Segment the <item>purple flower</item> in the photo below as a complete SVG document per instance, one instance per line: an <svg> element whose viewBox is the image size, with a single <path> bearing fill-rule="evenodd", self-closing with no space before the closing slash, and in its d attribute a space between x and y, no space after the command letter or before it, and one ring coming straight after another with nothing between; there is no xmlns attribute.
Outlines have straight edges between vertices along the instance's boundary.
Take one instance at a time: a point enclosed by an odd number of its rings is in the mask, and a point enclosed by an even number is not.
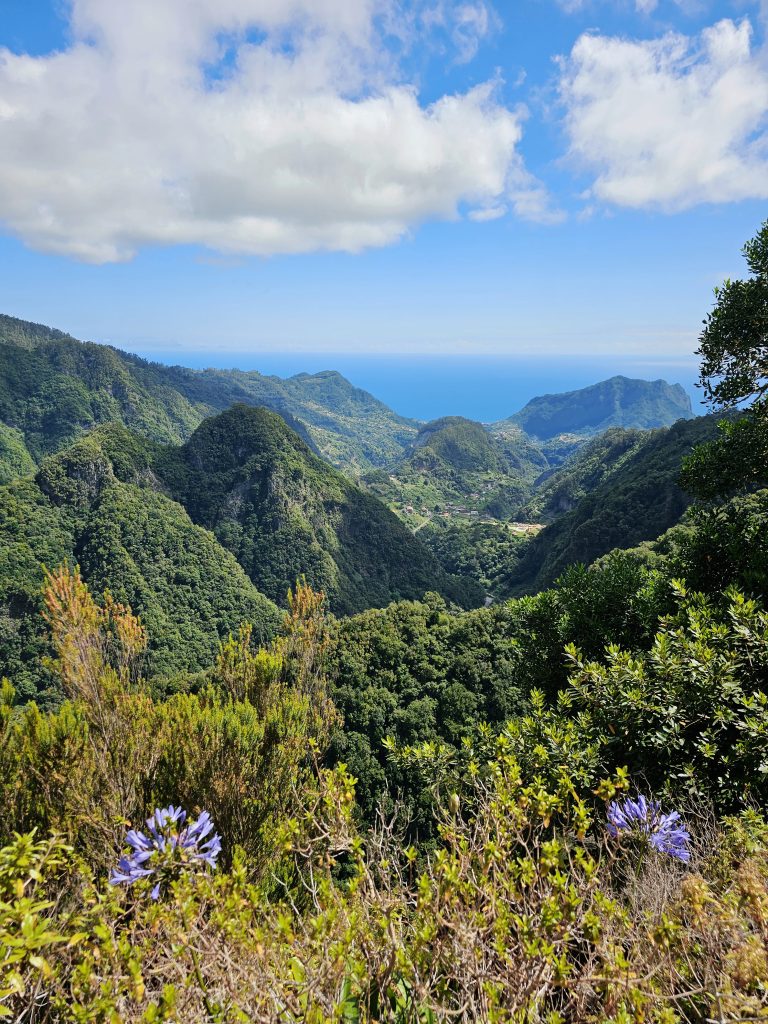
<svg viewBox="0 0 768 1024"><path fill-rule="evenodd" d="M131 850L120 857L117 867L111 872L110 885L131 885L144 878L154 877L156 881L150 895L152 899L158 899L165 885L185 871L208 867L215 870L218 856L221 851L221 840L218 834L211 835L214 826L209 813L204 810L196 820L187 823L187 813L182 808L170 806L163 809L157 809L146 822L146 833L133 829L126 832L125 843Z"/></svg>
<svg viewBox="0 0 768 1024"><path fill-rule="evenodd" d="M690 836L688 831L680 821L680 814L674 811L667 814L662 813L659 802L655 800L648 800L641 794L635 800L628 798L622 802L613 802L609 805L607 831L616 838L621 832L626 832L644 837L653 849L666 854L686 863L690 861L690 852L689 848Z"/></svg>

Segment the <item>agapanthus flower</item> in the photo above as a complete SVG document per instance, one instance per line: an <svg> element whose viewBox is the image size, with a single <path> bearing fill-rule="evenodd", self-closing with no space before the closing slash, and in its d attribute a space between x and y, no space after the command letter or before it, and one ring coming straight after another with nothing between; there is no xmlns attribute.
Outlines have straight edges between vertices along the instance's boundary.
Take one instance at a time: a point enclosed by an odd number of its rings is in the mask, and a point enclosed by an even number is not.
<svg viewBox="0 0 768 1024"><path fill-rule="evenodd" d="M621 802L613 802L609 805L607 830L614 838L623 832L630 833L644 837L652 848L686 863L690 861L690 852L689 848L690 836L688 831L682 823L678 812L662 813L659 801L646 799L642 794L635 799L629 798Z"/></svg>
<svg viewBox="0 0 768 1024"><path fill-rule="evenodd" d="M155 884L150 893L152 899L157 899L169 881L188 871L208 867L215 870L217 858L221 850L221 840L219 834L210 835L214 827L208 812L204 810L196 820L187 823L187 813L182 808L171 806L157 810L146 820L146 833L135 829L128 830L124 841L131 851L124 853L110 875L110 883L129 885L146 878L154 878Z"/></svg>

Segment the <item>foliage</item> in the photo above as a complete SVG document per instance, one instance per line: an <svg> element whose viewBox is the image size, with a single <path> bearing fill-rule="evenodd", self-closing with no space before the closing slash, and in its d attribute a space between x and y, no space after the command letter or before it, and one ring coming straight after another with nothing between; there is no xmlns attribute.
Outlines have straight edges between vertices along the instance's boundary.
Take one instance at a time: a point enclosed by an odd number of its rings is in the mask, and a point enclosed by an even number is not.
<svg viewBox="0 0 768 1024"><path fill-rule="evenodd" d="M768 491L763 490L733 498L722 504L711 504L693 507L683 522L656 539L624 553L626 559L659 572L665 579L684 578L691 588L716 597L732 585L755 597L768 593ZM604 559L597 564L606 564Z"/></svg>
<svg viewBox="0 0 768 1024"><path fill-rule="evenodd" d="M415 1022L492 1020L653 1021L759 1018L766 1008L768 897L763 821L740 817L709 837L698 835L691 869L653 851L638 865L631 849L607 836L603 809L522 778L514 758L499 750L465 806L447 808L439 814L440 846L421 865L386 826L368 838L365 850L351 823L352 782L344 772L323 773L305 795L304 809L288 822L277 874L291 879L282 893L250 878L247 862L239 860L228 873L186 875L172 883L173 899L153 904L103 887L64 845L20 837L0 851L0 956L13 965L0 1003L7 1016L47 1022L197 1020ZM601 792L610 800L627 784L620 778L604 782ZM334 867L345 857L351 865L346 883L334 880Z"/></svg>
<svg viewBox="0 0 768 1024"><path fill-rule="evenodd" d="M79 564L85 579L98 591L109 588L116 599L137 609L150 631L147 672L164 676L208 668L214 662L219 642L245 620L252 622L257 637L263 641L273 634L280 618L275 607L256 590L232 555L225 551L208 532L193 524L182 508L163 494L116 478L115 469L141 460L134 448L138 439L123 430L92 434L65 452L46 461L35 481L20 481L0 490L0 628L4 641L0 654L0 671L12 678L22 701L38 694L47 707L58 698L55 682L41 661L48 651L40 612L44 565ZM110 456L104 452L107 436Z"/></svg>
<svg viewBox="0 0 768 1024"><path fill-rule="evenodd" d="M14 428L0 423L0 485L8 483L16 479L32 475L35 470L35 463L26 447L22 433Z"/></svg>
<svg viewBox="0 0 768 1024"><path fill-rule="evenodd" d="M506 597L506 583L511 567L521 556L531 537L515 530L510 524L503 522L460 522L425 526L419 532L419 539L431 550L447 573L455 576L466 577L477 581L485 593L497 600Z"/></svg>
<svg viewBox="0 0 768 1024"><path fill-rule="evenodd" d="M563 515L535 537L527 547L520 561L511 570L507 588L513 593L534 591L548 585L570 565L577 563L589 564L612 549L632 547L646 540L652 540L678 522L693 498L681 489L678 481L682 459L698 444L715 436L717 431L716 417L701 417L679 422L667 430L658 430L647 434L637 450L600 484L577 503L573 510Z"/></svg>
<svg viewBox="0 0 768 1024"><path fill-rule="evenodd" d="M752 799L763 804L768 797L768 695L765 684L768 661L768 616L759 603L731 589L725 611L704 594L690 593L677 584L678 610L664 621L648 653L637 655L611 644L603 662L587 662L573 645L567 650L576 670L569 683L573 706L589 713L588 736L600 742L604 768L627 764L634 775L644 777L656 793L664 789L707 799L724 809L737 809Z"/></svg>
<svg viewBox="0 0 768 1024"><path fill-rule="evenodd" d="M662 620L660 629L645 653L611 644L592 661L573 645L568 645L569 675L555 700L536 688L528 693L527 704L494 729L484 726L466 732L458 743L433 734L419 749L419 742L391 744L390 753L402 779L409 779L411 801L421 785L434 801L463 788L488 758L488 741L494 737L515 758L527 778L540 778L551 786L587 795L603 776L625 769L652 790L689 805L710 806L724 814L750 804L763 805L768 795L768 763L765 756L768 725L768 695L764 686L768 661L768 616L759 603L731 590L720 604L676 585L677 609Z"/></svg>
<svg viewBox="0 0 768 1024"><path fill-rule="evenodd" d="M722 498L744 489L767 485L766 469L768 454L768 294L768 220L742 250L752 275L747 280L727 281L715 290L715 306L705 319L698 352L702 357L699 383L712 407L730 408L752 400L750 408L741 416L722 421L720 436L708 444L698 447L686 461L683 468L683 484L704 500Z"/></svg>
<svg viewBox="0 0 768 1024"><path fill-rule="evenodd" d="M650 645L660 614L673 608L672 595L662 576L646 571L635 559L616 555L598 569L573 568L560 580L556 588L531 597L465 613L452 612L436 594L421 602L402 602L336 623L328 664L333 697L343 717L345 728L334 735L330 754L348 765L358 781L357 799L366 821L373 822L379 801L400 799L407 805L415 835L429 828L432 780L413 773L390 755L393 748L429 742L457 747L474 738L479 721L498 729L512 718L526 715L533 691L539 689L552 701L567 682L569 667L563 652L567 643L576 643L591 657L600 657L607 643L619 643L632 648Z"/></svg>
<svg viewBox="0 0 768 1024"><path fill-rule="evenodd" d="M324 746L336 715L327 698L318 647L321 635L308 617L317 614L317 603L302 594L274 647L255 654L234 640L224 647L210 683L198 694L176 693L164 702L152 699L138 669L147 634L131 612L107 596L102 607L96 604L79 575L63 568L49 577L45 603L56 657L53 667L69 698L58 710L42 714L34 703L14 711L14 690L6 681L0 702L0 833L7 840L10 828L56 830L97 866L120 841L125 822L140 821L159 805L207 806L226 838L224 857L230 859L236 844L247 849L256 863L272 849L281 815L290 803L311 749ZM257 704L251 703L252 681L258 673L261 683ZM300 658L295 637L302 636Z"/></svg>
<svg viewBox="0 0 768 1024"><path fill-rule="evenodd" d="M747 280L728 280L715 290L715 305L705 319L698 352L702 357L700 381L708 401L714 405L729 407L756 396L763 397L768 389L768 220L742 249L751 275Z"/></svg>
<svg viewBox="0 0 768 1024"><path fill-rule="evenodd" d="M734 418L720 420L718 437L708 442L699 445L684 460L681 475L681 485L698 499L708 501L725 498L738 491L756 486L765 486L768 482L768 409L765 402L755 404L748 413Z"/></svg>

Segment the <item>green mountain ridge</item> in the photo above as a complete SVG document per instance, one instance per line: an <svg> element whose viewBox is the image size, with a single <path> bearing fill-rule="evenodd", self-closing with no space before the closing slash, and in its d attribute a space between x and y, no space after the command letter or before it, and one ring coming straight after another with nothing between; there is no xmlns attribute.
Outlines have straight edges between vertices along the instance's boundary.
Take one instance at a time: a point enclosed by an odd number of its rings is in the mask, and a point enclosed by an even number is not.
<svg viewBox="0 0 768 1024"><path fill-rule="evenodd" d="M119 423L100 425L58 453L44 457L35 475L0 487L0 673L12 675L22 696L46 691L39 664L45 647L40 597L45 565L80 564L84 578L97 594L108 588L116 599L130 605L146 624L152 641L147 668L156 677L198 671L212 664L220 643L244 621L252 622L256 641L268 640L280 622L278 607L299 576L328 594L331 608L342 615L439 590L448 598L476 603L483 599L479 586L450 578L429 551L385 508L314 453L276 412L238 404L226 412L205 420L184 445L165 445L138 435Z"/></svg>
<svg viewBox="0 0 768 1024"><path fill-rule="evenodd" d="M223 546L235 555L258 590L278 602L301 573L329 593L333 608L342 615L435 589L463 604L477 604L485 590L502 595L520 567L527 573L544 541L528 549L529 538L507 526L510 519L546 524L575 511L644 446L643 435L616 428L589 444L589 435L615 420L640 427L690 416L690 402L680 386L615 377L580 391L538 397L512 418L489 425L450 415L423 425L401 417L333 370L281 379L241 370L195 370L157 365L105 345L81 342L55 329L0 315L0 483L33 476L49 455L65 452L80 439L117 422L144 440L139 462L121 482L156 491L181 504L194 522L212 531ZM568 538L567 523L562 534L547 534L560 553L552 564L582 549ZM329 462L362 480L366 494L330 469ZM126 458L127 435L117 444L116 463ZM625 542L633 544L648 538L631 529ZM408 529L387 515L379 500L396 513ZM670 514L648 520L670 526ZM600 553L603 545L590 543L583 550ZM237 445L244 446L243 462L235 459ZM457 527L443 538L433 530ZM455 580L469 571L475 583ZM412 537L426 526L422 544Z"/></svg>
<svg viewBox="0 0 768 1024"><path fill-rule="evenodd" d="M671 425L679 419L688 419L693 417L690 399L681 384L670 384L663 380L649 381L633 379L619 375L587 387L569 392L535 397L520 411L494 425L497 430L511 424L518 426L534 438L548 440L563 434L598 434L612 427L648 429Z"/></svg>
<svg viewBox="0 0 768 1024"><path fill-rule="evenodd" d="M487 432L480 423L459 416L446 416L430 422L423 426L412 443L411 459L417 465L419 456L424 454L424 449L439 458L447 465L456 470L477 471L494 471L499 469L499 454L495 449Z"/></svg>
<svg viewBox="0 0 768 1024"><path fill-rule="evenodd" d="M604 439L598 439L585 451L581 468L589 468L595 453L612 451L613 463L601 467L594 477L596 486L581 497L572 509L559 517L532 539L508 578L505 590L507 595L535 592L549 585L570 565L577 563L589 564L615 548L630 548L658 537L679 521L694 499L680 488L678 481L683 458L697 445L716 437L720 416L706 416L678 422L672 426L645 433L636 438L630 434L618 435L613 433ZM557 483L549 495L557 494ZM579 481L577 473L575 479L577 489Z"/></svg>
<svg viewBox="0 0 768 1024"><path fill-rule="evenodd" d="M327 592L332 609L341 615L389 603L392 599L422 596L429 589L461 598L460 587L448 578L435 559L387 508L313 453L279 416L267 409L237 405L202 424L185 445L158 450L151 467L167 491L186 508L193 520L212 530L223 545L234 553L258 588L279 602L298 576L304 575L312 586Z"/></svg>
<svg viewBox="0 0 768 1024"><path fill-rule="evenodd" d="M520 515L523 520L547 524L575 508L580 500L593 491L614 473L645 444L648 438L648 432L615 427L584 442L564 464L542 475L535 483L533 495L527 504L521 508Z"/></svg>
<svg viewBox="0 0 768 1024"><path fill-rule="evenodd" d="M299 375L286 379L237 370L195 370L152 363L107 345L79 341L62 332L0 314L0 422L22 433L29 456L36 461L65 446L81 433L101 423L117 421L157 441L177 444L186 440L203 420L239 402L273 408L330 462L355 474L394 459L417 433L417 423L399 415L335 371Z"/></svg>

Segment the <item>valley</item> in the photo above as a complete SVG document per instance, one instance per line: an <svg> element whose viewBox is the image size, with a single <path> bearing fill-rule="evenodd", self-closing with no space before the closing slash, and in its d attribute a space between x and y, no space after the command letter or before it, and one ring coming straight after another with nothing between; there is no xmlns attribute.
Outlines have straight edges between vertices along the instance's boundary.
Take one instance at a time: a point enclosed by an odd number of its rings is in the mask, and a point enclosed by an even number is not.
<svg viewBox="0 0 768 1024"><path fill-rule="evenodd" d="M768 1024L768 2L485 0L4 0L0 17L0 1024Z"/></svg>
<svg viewBox="0 0 768 1024"><path fill-rule="evenodd" d="M0 598L6 635L0 666L25 691L47 700L48 676L30 668L42 649L39 589L46 565L77 562L88 584L109 589L144 618L154 638L147 662L156 674L199 671L209 663L220 640L245 617L255 624L256 636L267 637L297 577L326 593L333 612L344 616L433 592L459 607L479 607L539 588L577 561L591 561L613 549L651 540L676 523L689 503L674 482L681 459L696 442L715 435L714 422L687 419L691 406L669 385L616 378L598 386L594 416L586 415L596 389L537 399L506 421L489 425L450 415L426 424L404 419L333 372L282 379L235 371L199 371L149 364L109 347L80 342L57 330L0 316Z"/></svg>
<svg viewBox="0 0 768 1024"><path fill-rule="evenodd" d="M170 878L175 894L194 877L210 887L204 899L230 908L235 874L267 887L258 922L269 918L276 865L290 891L303 844L320 843L321 860L306 878L326 872L317 900L324 939L342 913L359 915L334 940L341 949L379 895L366 864L344 861L349 849L379 857L381 821L391 821L406 864L463 864L469 841L452 830L489 821L468 904L457 913L462 929L482 890L496 885L488 857L511 822L510 851L550 832L553 813L570 829L601 792L620 793L628 772L664 795L693 787L724 816L763 791L765 619L759 597L768 586L767 420L760 402L747 412L691 417L688 401L666 383L611 379L581 392L543 396L499 424L448 416L426 423L406 421L334 373L275 379L153 366L116 351L5 318L0 336L0 674L0 820L55 830L85 862L104 872L103 836L114 830L114 809L201 800L223 829L214 846L227 868L220 876L184 870ZM396 899L415 907L435 885L425 873ZM359 904L335 872L340 863L368 888ZM154 835L182 810L154 810ZM279 912L274 950L285 949L286 910ZM231 950L254 934L249 923L224 941ZM69 985L68 965L56 960L48 976ZM393 876L389 852L376 869L385 887ZM534 855L544 865L554 841L537 839ZM246 912L261 898L252 887L238 905ZM674 850L688 858L688 831L681 830ZM681 708L693 722L677 740ZM140 869L123 858L117 876ZM547 818L528 824L533 805ZM170 906L158 891L158 914Z"/></svg>

